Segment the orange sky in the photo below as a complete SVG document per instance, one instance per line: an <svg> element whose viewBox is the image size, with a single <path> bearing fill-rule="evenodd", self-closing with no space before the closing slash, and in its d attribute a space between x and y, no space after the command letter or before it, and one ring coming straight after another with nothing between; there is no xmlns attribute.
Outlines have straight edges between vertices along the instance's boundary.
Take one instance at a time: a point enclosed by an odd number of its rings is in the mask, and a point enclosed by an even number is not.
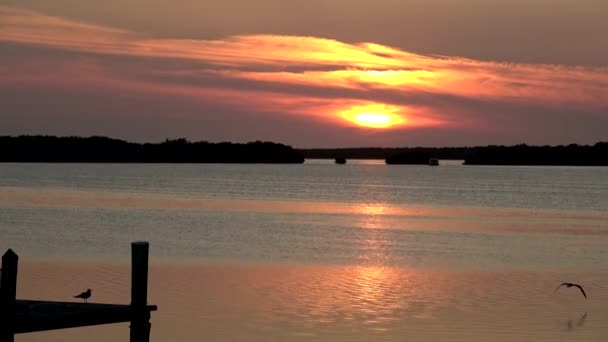
<svg viewBox="0 0 608 342"><path fill-rule="evenodd" d="M131 140L157 141L169 137L186 137L193 140L273 140L301 147L359 146L464 145L526 142L535 144L586 143L604 140L608 119L608 69L604 66L493 61L464 57L418 53L372 41L360 42L341 41L328 33L321 36L250 32L196 39L191 37L164 37L143 26L142 30L112 26L107 23L87 22L72 15L60 16L21 7L2 6L0 12L0 101L6 105L0 134L106 135Z"/></svg>

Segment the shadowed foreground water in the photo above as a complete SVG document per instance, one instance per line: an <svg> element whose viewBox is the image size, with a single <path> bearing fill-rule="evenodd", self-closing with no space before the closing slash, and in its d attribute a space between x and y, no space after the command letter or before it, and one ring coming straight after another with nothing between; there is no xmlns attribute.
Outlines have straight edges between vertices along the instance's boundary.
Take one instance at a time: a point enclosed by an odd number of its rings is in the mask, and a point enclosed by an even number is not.
<svg viewBox="0 0 608 342"><path fill-rule="evenodd" d="M152 265L150 277L150 302L160 306L152 318L152 341L466 341L602 341L608 334L608 281L608 272L489 272L430 270L397 267L228 264L209 263ZM92 301L129 303L129 265L49 262L22 261L19 277L19 297L70 300L70 295L88 287L94 288ZM17 341L65 341L102 340L128 340L128 323L96 327L19 335ZM589 299L585 300L578 290L563 288L554 293L555 286L566 280L576 280L585 286Z"/></svg>

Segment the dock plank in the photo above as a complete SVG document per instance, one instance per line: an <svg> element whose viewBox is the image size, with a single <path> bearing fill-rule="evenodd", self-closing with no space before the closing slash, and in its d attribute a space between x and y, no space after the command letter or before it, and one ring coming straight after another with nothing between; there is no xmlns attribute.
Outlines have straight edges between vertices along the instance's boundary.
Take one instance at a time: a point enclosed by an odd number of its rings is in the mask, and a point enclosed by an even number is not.
<svg viewBox="0 0 608 342"><path fill-rule="evenodd" d="M95 325L129 322L139 314L142 314L140 310L128 305L93 303L58 302L48 301L23 300L16 300L15 325L15 333L23 333L81 327ZM151 311L157 311L157 305L148 305L143 308L145 315L149 316Z"/></svg>

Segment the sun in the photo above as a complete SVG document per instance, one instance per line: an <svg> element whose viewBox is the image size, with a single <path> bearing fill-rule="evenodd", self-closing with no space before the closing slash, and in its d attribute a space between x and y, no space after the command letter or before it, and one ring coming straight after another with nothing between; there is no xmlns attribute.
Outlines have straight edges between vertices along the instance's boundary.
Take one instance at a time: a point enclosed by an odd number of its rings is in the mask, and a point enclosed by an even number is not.
<svg viewBox="0 0 608 342"><path fill-rule="evenodd" d="M355 116L357 123L363 126L377 128L383 128L391 126L391 119L389 115L380 113L362 113Z"/></svg>
<svg viewBox="0 0 608 342"><path fill-rule="evenodd" d="M405 119L399 114L399 107L383 104L368 104L370 105L353 106L345 110L340 111L340 116L350 122L363 127L374 128L380 129L393 127L405 123Z"/></svg>

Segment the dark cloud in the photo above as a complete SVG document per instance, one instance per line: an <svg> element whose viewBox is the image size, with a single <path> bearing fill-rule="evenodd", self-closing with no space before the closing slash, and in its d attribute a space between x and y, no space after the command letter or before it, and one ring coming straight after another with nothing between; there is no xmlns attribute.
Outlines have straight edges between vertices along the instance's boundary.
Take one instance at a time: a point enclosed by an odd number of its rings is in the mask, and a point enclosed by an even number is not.
<svg viewBox="0 0 608 342"><path fill-rule="evenodd" d="M248 34L270 34L327 37L351 43L369 41L420 53L466 57L483 60L531 63L606 66L608 59L608 46L605 42L605 34L608 30L608 2L601 0L570 1L566 0L414 0L406 1L384 0L360 0L338 1L315 0L301 1L267 0L178 0L169 2L161 0L112 0L89 2L85 5L79 0L5 0L6 4L31 8L51 15L104 25L123 28L160 38L220 39L228 36Z"/></svg>

